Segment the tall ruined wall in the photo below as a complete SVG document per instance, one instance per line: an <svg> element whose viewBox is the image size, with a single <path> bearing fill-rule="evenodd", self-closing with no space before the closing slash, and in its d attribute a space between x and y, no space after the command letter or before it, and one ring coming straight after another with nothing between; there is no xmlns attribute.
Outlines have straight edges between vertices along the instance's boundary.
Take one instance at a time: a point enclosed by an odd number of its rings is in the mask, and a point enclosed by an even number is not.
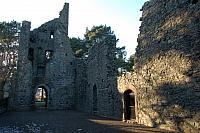
<svg viewBox="0 0 200 133"><path fill-rule="evenodd" d="M86 90L87 96L86 103L87 101L87 112L102 116L116 118L120 118L121 116L121 102L120 95L117 90L117 73L115 65L115 56L116 42L115 44L108 42L105 37L101 42L96 42L94 46L90 49L89 54L89 56L86 62L87 66L87 82L88 82Z"/></svg>
<svg viewBox="0 0 200 133"><path fill-rule="evenodd" d="M74 94L75 100L75 109L81 111L86 112L88 104L87 101L88 103L87 98L88 100L86 89L87 91L87 77L86 72L87 74L87 69L86 60L84 59L76 59L74 62L74 67L75 67L74 71L75 79L75 90Z"/></svg>
<svg viewBox="0 0 200 133"><path fill-rule="evenodd" d="M152 0L145 3L142 9L143 13L141 19L142 23L140 29L140 33L138 37L138 45L136 49L135 70L137 77L134 82L138 90L138 97L139 123L155 126L167 126L173 129L177 127L180 128L185 127L185 132L188 132L189 129L186 128L188 125L195 128L199 128L200 114L200 17L200 1L196 0L170 0L168 1Z"/></svg>
<svg viewBox="0 0 200 133"><path fill-rule="evenodd" d="M17 73L18 83L17 88L14 93L15 94L14 99L17 109L20 105L29 107L34 106L35 95L38 88L42 86L45 90L47 97L47 107L51 109L63 109L72 108L74 104L74 73L73 62L74 58L71 47L69 43L68 34L68 14L69 4L65 4L63 9L60 13L60 17L45 23L38 28L30 32L30 22L23 22L20 37L19 59L17 69Z"/></svg>
<svg viewBox="0 0 200 133"><path fill-rule="evenodd" d="M31 82L32 77L32 68L31 63L27 58L29 46L30 34L31 23L27 21L23 21L20 35L20 39L19 42L20 42L18 55L17 74L17 84L16 88L19 88L14 90L15 91L13 96L11 99L11 103L13 103L12 101L15 101L16 105L10 105L14 107L12 108L17 108L20 106L24 108L28 108L28 106L32 104L31 93L32 89L31 91L32 81Z"/></svg>

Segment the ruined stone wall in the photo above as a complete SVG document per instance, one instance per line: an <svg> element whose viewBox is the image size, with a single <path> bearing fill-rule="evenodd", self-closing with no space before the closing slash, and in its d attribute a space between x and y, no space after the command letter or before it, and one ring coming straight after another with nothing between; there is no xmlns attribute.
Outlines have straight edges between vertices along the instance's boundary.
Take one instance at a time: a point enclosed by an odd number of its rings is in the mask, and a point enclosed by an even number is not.
<svg viewBox="0 0 200 133"><path fill-rule="evenodd" d="M86 91L88 86L87 81L87 74L86 76L87 69L86 60L84 59L76 59L74 62L74 67L75 67L74 71L75 79L75 95L74 93L75 101L75 109L81 111L86 112L88 108L87 109L88 103L87 103L88 101L86 100L90 98L87 97L87 93Z"/></svg>
<svg viewBox="0 0 200 133"><path fill-rule="evenodd" d="M17 69L17 88L14 93L15 94L14 98L16 108L20 108L20 105L24 109L25 106L30 107L34 106L34 100L36 92L39 87L44 87L47 95L47 107L50 109L71 109L74 104L74 69L73 64L74 58L71 47L69 43L68 34L68 14L69 4L65 4L63 9L60 13L59 17L45 23L38 28L31 31L30 30L31 23L26 21L22 22L22 27L20 35L19 56L18 64Z"/></svg>
<svg viewBox="0 0 200 133"><path fill-rule="evenodd" d="M143 13L141 19L142 23L140 29L140 33L138 37L138 45L136 49L135 69L136 77L133 81L138 90L137 96L138 108L138 122L142 124L154 126L159 126L162 128L178 129L187 132L190 130L195 133L199 127L200 128L200 78L200 18L199 20L200 12L200 1L196 0L170 0L168 1L152 0L145 3L142 9ZM182 128L184 127L191 127L189 128ZM185 124L188 126L183 126Z"/></svg>
<svg viewBox="0 0 200 133"><path fill-rule="evenodd" d="M87 97L86 101L87 103L87 112L106 117L114 118L118 118L118 120L121 116L121 102L120 95L117 90L117 73L115 65L115 54L116 44L110 44L112 43L106 41L106 38L100 42L96 42L94 46L90 49L89 54L89 56L86 62L87 66L87 80L88 84L86 89Z"/></svg>
<svg viewBox="0 0 200 133"><path fill-rule="evenodd" d="M3 93L4 95L3 91L4 81L3 79L0 79L0 101L3 100Z"/></svg>
<svg viewBox="0 0 200 133"><path fill-rule="evenodd" d="M32 68L31 63L28 59L27 57L28 53L29 43L30 37L30 33L31 23L27 21L23 21L22 24L19 43L20 42L18 55L17 74L17 84L16 88L17 88L14 93L14 97L12 97L13 101L15 101L16 104L10 106L13 106L13 108L20 108L20 107L24 108L28 108L32 103L31 94L32 90L31 89L32 83L31 78L32 80Z"/></svg>

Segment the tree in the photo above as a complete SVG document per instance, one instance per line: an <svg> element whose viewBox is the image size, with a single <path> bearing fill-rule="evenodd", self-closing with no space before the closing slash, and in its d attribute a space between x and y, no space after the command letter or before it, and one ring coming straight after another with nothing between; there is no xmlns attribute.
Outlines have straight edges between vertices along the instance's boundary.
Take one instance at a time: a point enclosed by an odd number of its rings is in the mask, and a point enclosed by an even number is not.
<svg viewBox="0 0 200 133"><path fill-rule="evenodd" d="M110 42L117 43L118 41L118 39L116 39L116 35L114 33L111 29L111 27L107 27L106 25L102 25L98 26L93 26L91 30L89 30L87 29L85 36L86 43L88 43L88 46L92 46L95 42L98 42L106 38L107 38L107 41ZM116 66L118 70L119 73L122 73L123 71L127 71L127 69L129 65L129 64L126 60L126 54L127 54L125 50L125 46L121 46L123 47L117 47L116 50Z"/></svg>
<svg viewBox="0 0 200 133"><path fill-rule="evenodd" d="M110 40L111 38L115 40L115 41L119 41L116 39L116 37L113 31L112 31L110 26L108 27L105 25L102 25L98 26L94 26L90 29L92 30L88 30L87 28L86 33L84 36L87 43L89 43L89 46L93 44L92 43L100 41L101 39L105 39L106 37L110 36Z"/></svg>
<svg viewBox="0 0 200 133"><path fill-rule="evenodd" d="M75 56L75 57L80 58L82 58L88 51L88 47L86 45L85 41L79 38L72 37L71 39L70 37L70 42L73 52Z"/></svg>
<svg viewBox="0 0 200 133"><path fill-rule="evenodd" d="M89 48L90 48L97 42L104 40L106 37L106 39L108 42L111 41L115 43L118 41L115 36L114 32L111 29L111 27L107 27L106 25L102 25L98 26L93 26L90 31L88 28L84 36L84 37L83 41L82 39L73 37L74 38L70 38L70 43L75 56L79 58L85 57L88 53Z"/></svg>
<svg viewBox="0 0 200 133"><path fill-rule="evenodd" d="M118 39L116 39L116 36L113 31L112 31L110 26L102 25L98 26L93 26L90 31L87 28L85 35L84 34L84 39L82 40L79 38L70 38L71 48L72 46L73 51L75 56L80 58L83 57L88 54L88 49L94 45L94 44L98 42L105 41L109 43L107 44L111 43L116 44L118 41ZM125 50L125 46L121 46L123 47L117 47L116 50L116 67L118 68L119 72L120 73L128 71L132 68L131 63L129 60L127 62L126 58L126 54L127 54Z"/></svg>
<svg viewBox="0 0 200 133"><path fill-rule="evenodd" d="M134 67L134 61L135 55L133 53L129 58L127 62L126 69L126 70L130 72L133 71L134 71L133 65Z"/></svg>
<svg viewBox="0 0 200 133"><path fill-rule="evenodd" d="M20 29L20 23L19 23L15 21L10 21L12 22L0 22L0 91L4 85L7 78L11 76L12 73L16 67L18 51L18 42L19 38L18 34Z"/></svg>
<svg viewBox="0 0 200 133"><path fill-rule="evenodd" d="M122 72L126 71L126 64L127 66L126 59L126 54L127 54L125 50L125 46L121 47L117 47L116 50L116 63L119 74L124 73Z"/></svg>

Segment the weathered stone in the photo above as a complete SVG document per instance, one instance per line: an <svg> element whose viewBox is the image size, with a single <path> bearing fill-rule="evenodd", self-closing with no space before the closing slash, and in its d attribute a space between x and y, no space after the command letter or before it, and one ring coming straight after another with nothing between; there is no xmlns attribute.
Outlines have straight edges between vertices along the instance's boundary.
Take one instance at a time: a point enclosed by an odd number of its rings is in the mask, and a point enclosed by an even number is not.
<svg viewBox="0 0 200 133"><path fill-rule="evenodd" d="M76 59L72 52L68 37L68 13L69 5L65 4L63 9L60 13L59 17L45 23L38 28L30 32L31 23L26 21L22 22L22 27L20 35L19 56L16 78L16 86L12 83L13 85L9 87L8 83L5 85L5 94L10 87L9 102L9 109L30 109L35 106L35 98L36 92L39 87L45 88L46 97L47 97L46 105L48 109L74 109L106 117L115 118L119 119L121 116L121 100L120 95L117 90L117 72L115 66L115 57L116 43L108 43L105 38L99 42L96 42L90 50L88 58L82 59Z"/></svg>
<svg viewBox="0 0 200 133"><path fill-rule="evenodd" d="M136 119L138 123L149 125L148 123L153 123L161 128L176 130L195 132L199 129L199 116L198 121L195 116L199 113L200 107L200 82L198 82L199 75L200 61L199 54L200 56L200 35L199 37L200 26L198 20L200 13L200 3L199 1L192 5L192 1L184 0L179 1L177 0L166 1L152 0L145 3L142 9L143 13L142 22L140 29L140 33L138 37L138 45L136 49L135 67L135 72L131 74L118 78L120 92L125 92L128 88L136 92L135 96L136 102L135 110L137 110ZM194 124L190 124L188 123L195 120ZM130 87L131 85L135 87Z"/></svg>

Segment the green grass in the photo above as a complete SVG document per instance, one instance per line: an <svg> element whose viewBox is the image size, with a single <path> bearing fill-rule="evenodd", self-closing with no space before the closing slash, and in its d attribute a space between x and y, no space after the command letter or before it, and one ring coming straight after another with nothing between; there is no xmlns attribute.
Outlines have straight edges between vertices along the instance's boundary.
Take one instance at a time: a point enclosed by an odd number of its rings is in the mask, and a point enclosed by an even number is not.
<svg viewBox="0 0 200 133"><path fill-rule="evenodd" d="M35 101L35 106L38 107L45 107L45 101Z"/></svg>

